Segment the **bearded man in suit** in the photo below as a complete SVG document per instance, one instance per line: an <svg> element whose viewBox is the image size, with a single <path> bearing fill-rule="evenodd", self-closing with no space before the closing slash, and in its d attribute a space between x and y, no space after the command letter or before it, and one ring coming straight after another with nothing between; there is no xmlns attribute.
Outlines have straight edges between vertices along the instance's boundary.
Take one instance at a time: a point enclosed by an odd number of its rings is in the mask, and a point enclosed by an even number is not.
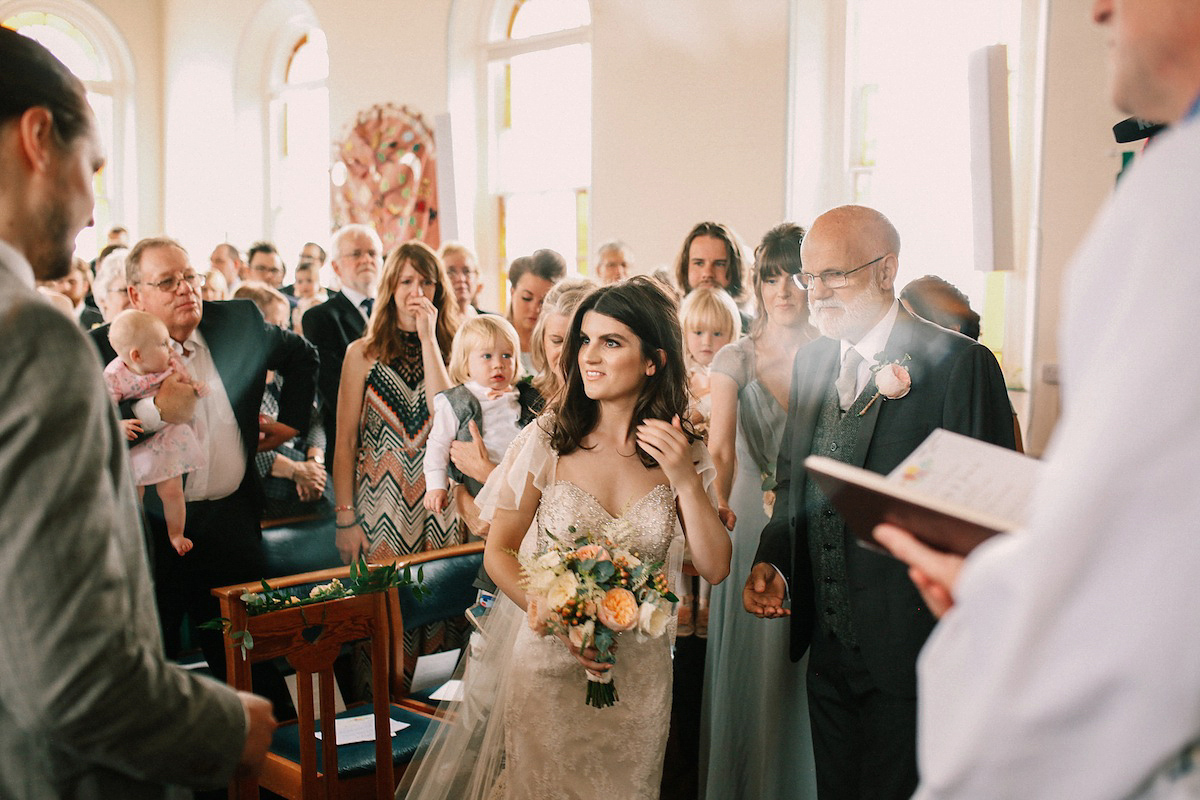
<svg viewBox="0 0 1200 800"><path fill-rule="evenodd" d="M863 206L844 206L825 213L813 223L801 246L803 271L794 277L807 292L812 322L824 337L799 351L794 367L787 425L778 462L777 501L742 596L747 610L761 617L785 616L784 598L790 591L791 655L797 661L810 648L807 684L819 796L823 798L907 798L917 786L915 658L935 622L900 562L858 546L830 502L804 474L803 459L812 453L829 456L879 473L889 473L937 427L1013 448L1012 412L1002 375L991 351L971 340L910 315L896 301L894 286L900 247L899 234L883 214ZM879 373L899 376L890 382L875 379Z"/></svg>
<svg viewBox="0 0 1200 800"><path fill-rule="evenodd" d="M195 422L208 465L187 475L184 492L187 503L186 536L194 542L192 550L180 557L169 544L161 508L147 502L155 557L156 589L168 653L176 650L181 620L186 612L195 624L218 616L211 588L268 577L261 544L261 519L265 498L252 458L256 451L273 449L308 426L314 394L318 361L314 348L300 336L267 323L251 300L200 303L200 279L183 247L168 237L141 239L128 254L126 275L132 307L155 315L165 323L173 346L195 379L207 385L207 394L199 399L191 388L166 379L156 397L137 401L131 410L149 433L165 422ZM268 370L284 377L278 420L260 420L259 412ZM223 676L224 648L219 634L203 630L199 641L215 674ZM106 325L91 332L105 364L115 356Z"/></svg>
<svg viewBox="0 0 1200 800"><path fill-rule="evenodd" d="M39 44L0 26L0 335L5 343L0 353L0 604L0 798L155 798L165 796L170 783L205 789L226 784L239 764L252 771L260 768L275 724L268 701L202 678L164 660L139 511L122 435L94 354L80 329L34 292L34 281L60 279L69 272L76 233L92 222L92 178L105 161L83 84Z"/></svg>
<svg viewBox="0 0 1200 800"><path fill-rule="evenodd" d="M302 318L302 329L306 338L317 347L321 364L318 385L323 421L327 436L326 468L332 470L337 419L337 403L342 364L349 344L362 336L374 304L377 282L382 263L382 244L375 230L370 225L352 224L339 229L333 236L333 267L342 284L342 290L332 295L329 300L308 310Z"/></svg>

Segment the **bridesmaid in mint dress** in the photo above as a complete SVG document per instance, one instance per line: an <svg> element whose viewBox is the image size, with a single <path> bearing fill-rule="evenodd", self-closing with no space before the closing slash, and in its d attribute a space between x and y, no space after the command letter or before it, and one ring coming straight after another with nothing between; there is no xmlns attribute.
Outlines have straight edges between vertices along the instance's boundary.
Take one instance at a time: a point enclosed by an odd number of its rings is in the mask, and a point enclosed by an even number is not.
<svg viewBox="0 0 1200 800"><path fill-rule="evenodd" d="M711 366L712 417L709 443L717 470L717 492L721 505L735 514L730 579L712 589L701 732L701 798L815 799L816 795L805 680L807 657L797 664L789 660L789 627L784 621L756 619L742 608L741 590L752 564L773 496L775 465L786 420L792 365L797 350L818 335L808 324L807 294L793 283L791 274L800 271L799 246L804 230L786 222L769 231L756 251L752 277L759 313L748 336L721 349Z"/></svg>

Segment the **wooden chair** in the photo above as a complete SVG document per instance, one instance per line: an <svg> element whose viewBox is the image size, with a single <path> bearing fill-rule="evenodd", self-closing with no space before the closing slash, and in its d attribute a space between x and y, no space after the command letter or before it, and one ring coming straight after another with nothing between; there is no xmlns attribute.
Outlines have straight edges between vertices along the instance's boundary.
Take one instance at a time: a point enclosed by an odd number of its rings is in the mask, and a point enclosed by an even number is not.
<svg viewBox="0 0 1200 800"><path fill-rule="evenodd" d="M393 640L393 653L396 658L414 661L419 654L415 653L405 654L403 650L403 632L442 620L463 619L466 610L474 604L478 593L474 583L483 561L484 541L475 541L404 558L405 563L423 572L424 599L418 600L410 589L402 587L398 593L398 605L389 607ZM405 691L401 671L392 674L401 683L393 685L393 695L399 705L427 714L434 714L439 703L431 698L440 685L412 692Z"/></svg>
<svg viewBox="0 0 1200 800"><path fill-rule="evenodd" d="M263 590L258 582L213 589L232 631L249 631L254 640L245 660L238 644L226 635L228 682L236 688L251 691L250 664L283 656L297 672L298 722L281 726L274 738L260 782L244 779L230 786L231 799L258 798L258 784L286 798L356 797L390 797L434 715L436 705L426 697L409 697L404 687L404 629L460 616L474 602L476 591L472 585L482 561L484 542L475 542L405 557L400 563L423 573L424 598L419 600L409 588L306 605L251 617L241 597L245 593ZM333 736L323 737L318 752L314 730L333 730L333 663L345 643L371 639L372 689L376 727L376 743L337 746ZM289 589L306 596L309 587L348 577L348 566L270 579L272 589ZM321 715L319 727L316 723L312 686L312 674L318 675ZM411 725L393 737L387 736L386 715ZM356 716L365 710L357 707L337 716ZM391 739L392 759L387 759L387 740ZM329 772L324 764L337 765Z"/></svg>
<svg viewBox="0 0 1200 800"><path fill-rule="evenodd" d="M239 800L258 797L259 785L287 798L390 798L396 787L397 765L401 775L430 723L432 717L392 703L394 687L402 687L402 637L392 636L392 620L401 619L397 590L337 599L250 616L241 598L244 593L261 591L261 584L251 583L213 589L232 632L248 631L254 640L245 657L232 635L226 634L227 681L237 689L251 691L250 664L282 657L297 671L298 721L280 726L275 735L260 779L240 778L230 784L230 797ZM370 639L375 743L337 746L335 731L333 664L345 644ZM348 577L349 569L343 567L270 580L273 589L294 589L306 596L308 587ZM320 710L319 726L314 703L313 675L317 676ZM390 736L389 717L410 726ZM356 707L336 717L360 716L365 709ZM315 730L325 732L318 750Z"/></svg>

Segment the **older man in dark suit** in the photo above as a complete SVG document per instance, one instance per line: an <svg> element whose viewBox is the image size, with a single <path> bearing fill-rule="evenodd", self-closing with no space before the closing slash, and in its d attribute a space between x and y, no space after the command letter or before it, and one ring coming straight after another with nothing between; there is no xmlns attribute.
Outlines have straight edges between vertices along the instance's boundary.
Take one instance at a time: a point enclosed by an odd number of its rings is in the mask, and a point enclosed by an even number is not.
<svg viewBox="0 0 1200 800"><path fill-rule="evenodd" d="M784 597L790 588L793 660L810 648L808 689L819 795L824 798L908 798L917 785L915 750L916 708L915 660L935 621L898 561L856 546L843 521L814 483L806 480L802 462L808 454L822 454L881 473L889 472L936 428L944 428L1009 447L1014 445L1012 414L1002 374L991 352L974 341L909 315L895 299L894 282L898 265L899 235L881 213L858 205L831 209L814 222L802 244L803 272L794 277L807 290L812 322L825 337L800 350L795 363L788 418L778 463L777 501L743 594L746 609L763 617L784 616Z"/></svg>
<svg viewBox="0 0 1200 800"><path fill-rule="evenodd" d="M327 436L326 468L332 472L337 416L337 400L342 366L348 345L363 335L375 301L376 286L382 262L382 243L370 225L352 224L339 229L333 236L333 267L342 284L341 292L333 294L329 300L308 310L303 316L302 327L305 336L317 347L321 363L318 386L324 424Z"/></svg>
<svg viewBox="0 0 1200 800"><path fill-rule="evenodd" d="M307 427L314 395L317 366L316 351L301 337L266 323L254 303L242 300L202 304L198 291L200 279L183 248L170 238L151 238L136 243L127 260L127 277L132 306L157 316L165 323L174 347L195 377L209 388L203 399L168 378L156 397L139 401L134 412L149 433L163 422L196 421L208 464L186 477L187 520L185 532L195 545L187 555L179 557L169 545L161 512L148 502L155 554L156 589L168 653L177 647L180 621L186 611L194 622L203 622L217 615L210 588L265 577L260 522L265 498L251 458L257 450L272 449ZM268 369L284 377L278 420L260 422L259 411ZM219 636L205 634L200 641L211 666L220 674L224 655ZM106 362L114 356L105 327L93 330L93 339Z"/></svg>

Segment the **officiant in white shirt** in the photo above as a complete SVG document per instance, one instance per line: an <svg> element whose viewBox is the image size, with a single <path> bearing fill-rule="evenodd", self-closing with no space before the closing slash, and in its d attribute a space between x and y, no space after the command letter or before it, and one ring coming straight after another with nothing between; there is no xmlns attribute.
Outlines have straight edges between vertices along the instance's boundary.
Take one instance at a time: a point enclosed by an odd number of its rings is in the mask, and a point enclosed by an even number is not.
<svg viewBox="0 0 1200 800"><path fill-rule="evenodd" d="M1067 275L1061 339L1063 410L1028 529L990 539L965 560L929 551L900 529L880 527L876 536L915 568L914 578L932 607L945 613L919 659L919 798L1200 798L1200 636L1195 635L1200 614L1200 495L1194 487L1200 468L1200 372L1191 366L1200 286L1200 6L1195 0L1097 0L1092 15L1109 40L1113 100L1122 111L1175 127L1160 136L1127 174L1076 254Z"/></svg>

